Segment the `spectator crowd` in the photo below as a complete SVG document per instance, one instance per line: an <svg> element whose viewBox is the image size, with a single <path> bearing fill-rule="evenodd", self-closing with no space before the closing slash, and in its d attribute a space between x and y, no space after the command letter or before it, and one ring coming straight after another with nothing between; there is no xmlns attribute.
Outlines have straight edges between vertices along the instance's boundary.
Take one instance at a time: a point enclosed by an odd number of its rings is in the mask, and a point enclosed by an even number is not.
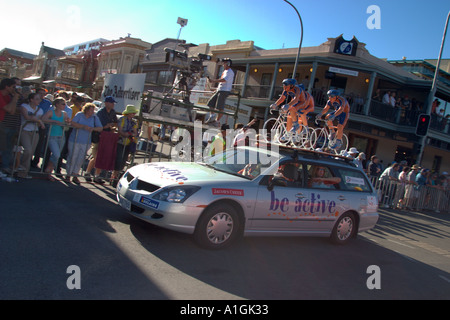
<svg viewBox="0 0 450 320"><path fill-rule="evenodd" d="M104 99L104 106L98 110L96 105L74 92L60 91L50 95L44 87L33 90L29 86L22 87L20 79L16 78L8 78L2 80L0 84L0 145L1 165L0 179L17 172L17 177L24 179L31 179L30 170L39 166L48 180L55 181L55 176L61 177L67 182L80 183L79 177L81 168L85 165L86 158L89 152L91 159L87 165L87 169L84 177L86 181L104 184L101 173L105 170L113 173L109 183L115 186L120 173L123 169L130 153L135 150L137 135L137 123L134 118L139 110L132 105L128 105L119 118L114 109L115 99L109 96ZM64 165L66 172L64 176L60 173Z"/></svg>

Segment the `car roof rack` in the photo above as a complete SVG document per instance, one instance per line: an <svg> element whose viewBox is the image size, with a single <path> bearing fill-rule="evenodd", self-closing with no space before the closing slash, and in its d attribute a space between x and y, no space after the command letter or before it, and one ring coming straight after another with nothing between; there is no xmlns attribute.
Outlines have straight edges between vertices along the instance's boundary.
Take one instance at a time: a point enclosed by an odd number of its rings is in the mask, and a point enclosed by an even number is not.
<svg viewBox="0 0 450 320"><path fill-rule="evenodd" d="M297 147L287 146L282 144L278 144L267 142L263 142L264 144L268 146L272 145L276 145L281 149L288 150L286 151L293 152L291 157L296 158L300 155L315 159L321 159L332 158L344 161L348 163L353 163L354 158L348 157L345 156L327 152L307 149ZM261 141L258 142L261 144Z"/></svg>

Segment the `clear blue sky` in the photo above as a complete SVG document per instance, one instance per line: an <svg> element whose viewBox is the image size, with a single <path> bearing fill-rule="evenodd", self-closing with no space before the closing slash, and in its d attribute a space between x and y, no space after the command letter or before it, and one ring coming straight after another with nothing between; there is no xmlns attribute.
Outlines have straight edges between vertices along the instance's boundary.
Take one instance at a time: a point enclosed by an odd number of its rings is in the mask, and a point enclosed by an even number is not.
<svg viewBox="0 0 450 320"><path fill-rule="evenodd" d="M0 49L6 47L30 53L37 54L42 42L51 47L62 49L71 45L99 38L111 40L125 37L129 33L134 37L153 43L166 38L176 38L180 29L176 22L178 17L188 19L188 25L182 29L180 38L195 44L206 43L212 45L223 44L228 40L239 39L243 41L253 40L256 45L265 49L297 48L300 40L300 24L296 13L290 5L282 0L228 0L223 2L208 0L151 0L143 1L89 0L56 2L48 0L18 0L2 2ZM426 1L410 0L322 0L315 1L290 0L300 13L303 21L303 47L316 46L326 41L328 37L335 37L343 34L345 39L350 40L354 35L361 42L365 43L370 53L380 58L397 59L404 57L411 59L426 59L437 58L450 5L449 0L430 0ZM369 29L366 22L373 14L366 11L369 5L377 5L380 10L380 29ZM450 58L450 33L449 31L443 57Z"/></svg>

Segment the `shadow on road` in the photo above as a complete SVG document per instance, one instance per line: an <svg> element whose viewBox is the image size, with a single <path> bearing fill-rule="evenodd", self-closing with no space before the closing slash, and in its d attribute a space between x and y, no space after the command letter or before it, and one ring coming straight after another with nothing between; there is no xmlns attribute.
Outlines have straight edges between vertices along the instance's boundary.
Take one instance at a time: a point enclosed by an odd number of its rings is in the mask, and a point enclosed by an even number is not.
<svg viewBox="0 0 450 320"><path fill-rule="evenodd" d="M348 245L337 246L322 238L245 238L226 250L212 251L201 249L193 243L191 236L174 232L156 227L133 217L116 204L112 187L87 184L77 185L60 182L53 183L35 179L18 183L0 183L0 196L2 200L2 209L0 213L0 256L2 260L0 266L0 299L172 299L165 290L148 275L155 272L154 263L171 265L183 277L190 278L239 298L269 300L326 299L450 299L450 292L442 290L441 274L450 280L448 273L404 256L368 240L364 234ZM407 223L398 215L383 214L377 227L368 235L382 237L388 233L408 231L435 237L448 238L446 234L433 227L438 218L412 213L414 220ZM82 273L81 290L68 290L66 286L67 275L66 270L69 265L78 265ZM377 265L381 270L381 290L368 290L366 283L368 278L367 267ZM149 260L144 266L135 264L137 253L123 250L130 242L134 242ZM112 237L124 241L123 245L113 241ZM169 276L162 272L154 277Z"/></svg>

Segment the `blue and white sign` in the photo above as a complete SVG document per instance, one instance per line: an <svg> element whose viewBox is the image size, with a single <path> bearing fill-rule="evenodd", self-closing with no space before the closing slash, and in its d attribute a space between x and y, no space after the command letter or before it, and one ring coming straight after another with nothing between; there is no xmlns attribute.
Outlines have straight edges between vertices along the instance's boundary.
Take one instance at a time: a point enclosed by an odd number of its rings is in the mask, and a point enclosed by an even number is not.
<svg viewBox="0 0 450 320"><path fill-rule="evenodd" d="M154 200L153 199L142 196L139 202L143 204L148 207L152 208L153 209L158 209L159 205L159 202Z"/></svg>
<svg viewBox="0 0 450 320"><path fill-rule="evenodd" d="M112 96L117 102L114 108L116 112L121 112L125 109L127 105L132 105L136 107L136 108L140 108L140 106L144 89L145 78L145 74L107 74L105 78L105 82L101 96L102 102L106 96Z"/></svg>

